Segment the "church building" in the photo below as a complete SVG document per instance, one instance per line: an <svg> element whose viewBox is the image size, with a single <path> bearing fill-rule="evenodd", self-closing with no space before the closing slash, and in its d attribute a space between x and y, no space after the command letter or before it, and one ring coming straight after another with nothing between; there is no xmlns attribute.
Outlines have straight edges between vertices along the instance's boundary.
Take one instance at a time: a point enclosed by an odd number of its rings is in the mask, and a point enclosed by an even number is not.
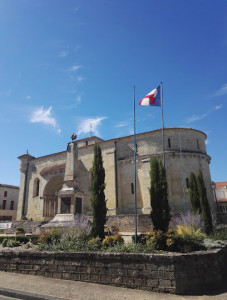
<svg viewBox="0 0 227 300"><path fill-rule="evenodd" d="M51 220L58 214L75 214L80 213L92 215L91 206L92 166L94 154L94 144L98 143L101 148L106 177L105 178L105 194L107 202L108 215L134 214L134 135L105 140L94 136L69 142L65 151L39 157L35 157L27 153L18 157L20 161L20 170L21 174L17 217L18 221L25 217L34 221ZM213 211L214 206L209 165L211 159L206 150L206 134L198 130L187 128L164 128L165 163L168 186L168 196L171 213L183 212L184 208L190 209L190 202L188 190L189 177L191 172L197 173L200 168L203 174L210 206ZM136 134L137 199L137 214L150 214L151 209L149 189L150 185L150 161L153 156L161 160L163 152L162 141L162 129Z"/></svg>

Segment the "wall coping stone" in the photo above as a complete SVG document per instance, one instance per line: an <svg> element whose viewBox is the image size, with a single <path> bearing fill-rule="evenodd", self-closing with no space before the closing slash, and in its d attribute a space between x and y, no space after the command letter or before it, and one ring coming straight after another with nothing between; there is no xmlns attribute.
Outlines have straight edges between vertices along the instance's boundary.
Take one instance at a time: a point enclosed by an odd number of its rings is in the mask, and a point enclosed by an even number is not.
<svg viewBox="0 0 227 300"><path fill-rule="evenodd" d="M204 251L199 251L188 253L154 253L150 254L144 253L118 253L96 252L60 252L28 250L0 250L0 271L12 272L57 278L68 280L76 280L132 288L161 292L180 294L196 294L223 286L227 273L226 267L227 261L227 244L221 248Z"/></svg>

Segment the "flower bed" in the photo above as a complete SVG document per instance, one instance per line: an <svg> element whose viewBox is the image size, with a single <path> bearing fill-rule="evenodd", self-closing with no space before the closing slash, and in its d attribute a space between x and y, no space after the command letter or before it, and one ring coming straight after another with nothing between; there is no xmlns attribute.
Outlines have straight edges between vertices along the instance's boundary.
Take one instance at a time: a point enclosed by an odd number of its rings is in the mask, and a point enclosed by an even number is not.
<svg viewBox="0 0 227 300"><path fill-rule="evenodd" d="M159 254L143 254L127 253L81 252L75 253L53 252L27 251L0 251L0 270L3 271L42 276L63 279L74 280L132 288L161 292L180 294L198 294L222 286L226 277L227 249L227 245L221 249L201 252L195 252L187 254L175 254L171 253Z"/></svg>

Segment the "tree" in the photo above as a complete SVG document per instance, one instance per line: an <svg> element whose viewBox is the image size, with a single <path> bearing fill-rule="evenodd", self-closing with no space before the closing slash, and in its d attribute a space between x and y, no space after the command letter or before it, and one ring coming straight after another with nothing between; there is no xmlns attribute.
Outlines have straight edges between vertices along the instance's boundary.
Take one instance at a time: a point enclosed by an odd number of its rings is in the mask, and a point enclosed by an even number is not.
<svg viewBox="0 0 227 300"><path fill-rule="evenodd" d="M199 170L197 178L197 184L198 188L199 196L200 201L202 218L204 223L206 233L209 234L213 231L212 218L209 203L208 201L206 189L203 177L201 170Z"/></svg>
<svg viewBox="0 0 227 300"><path fill-rule="evenodd" d="M195 213L201 214L201 210L200 199L198 188L197 181L195 174L192 172L190 173L189 182L189 191L191 204L192 210Z"/></svg>
<svg viewBox="0 0 227 300"><path fill-rule="evenodd" d="M152 223L153 221L154 230L160 230L164 232L166 232L168 229L170 218L170 210L168 202L168 198L166 174L165 168L163 166L162 162L158 162L156 158L152 158L150 168L150 191L151 209L152 207L151 215Z"/></svg>
<svg viewBox="0 0 227 300"><path fill-rule="evenodd" d="M105 197L104 191L105 187L105 170L103 166L102 155L100 146L96 143L94 146L94 156L92 174L92 192L91 203L93 215L93 222L91 234L95 237L99 236L102 240L104 237L104 226L107 220L106 216L107 212L106 202Z"/></svg>

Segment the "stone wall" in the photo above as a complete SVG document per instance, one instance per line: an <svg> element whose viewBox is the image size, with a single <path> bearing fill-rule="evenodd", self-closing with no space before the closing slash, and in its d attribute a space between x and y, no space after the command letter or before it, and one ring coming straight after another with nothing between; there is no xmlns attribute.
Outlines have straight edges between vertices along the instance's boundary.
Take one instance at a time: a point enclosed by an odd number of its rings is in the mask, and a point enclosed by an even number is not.
<svg viewBox="0 0 227 300"><path fill-rule="evenodd" d="M106 225L108 227L112 226L116 226L119 230L121 232L134 232L135 230L135 220L134 215L133 215L121 214L123 215L109 216L108 217ZM152 229L152 221L149 213L145 215L137 215L137 226L138 232L142 232L142 233L146 232L150 232Z"/></svg>
<svg viewBox="0 0 227 300"><path fill-rule="evenodd" d="M132 288L153 291L180 294L196 294L201 293L209 289L224 286L226 279L227 246L221 249L199 253L185 254L134 254L102 253L78 253L46 252L24 251L0 251L0 270L3 271L42 276L61 279L74 280Z"/></svg>

